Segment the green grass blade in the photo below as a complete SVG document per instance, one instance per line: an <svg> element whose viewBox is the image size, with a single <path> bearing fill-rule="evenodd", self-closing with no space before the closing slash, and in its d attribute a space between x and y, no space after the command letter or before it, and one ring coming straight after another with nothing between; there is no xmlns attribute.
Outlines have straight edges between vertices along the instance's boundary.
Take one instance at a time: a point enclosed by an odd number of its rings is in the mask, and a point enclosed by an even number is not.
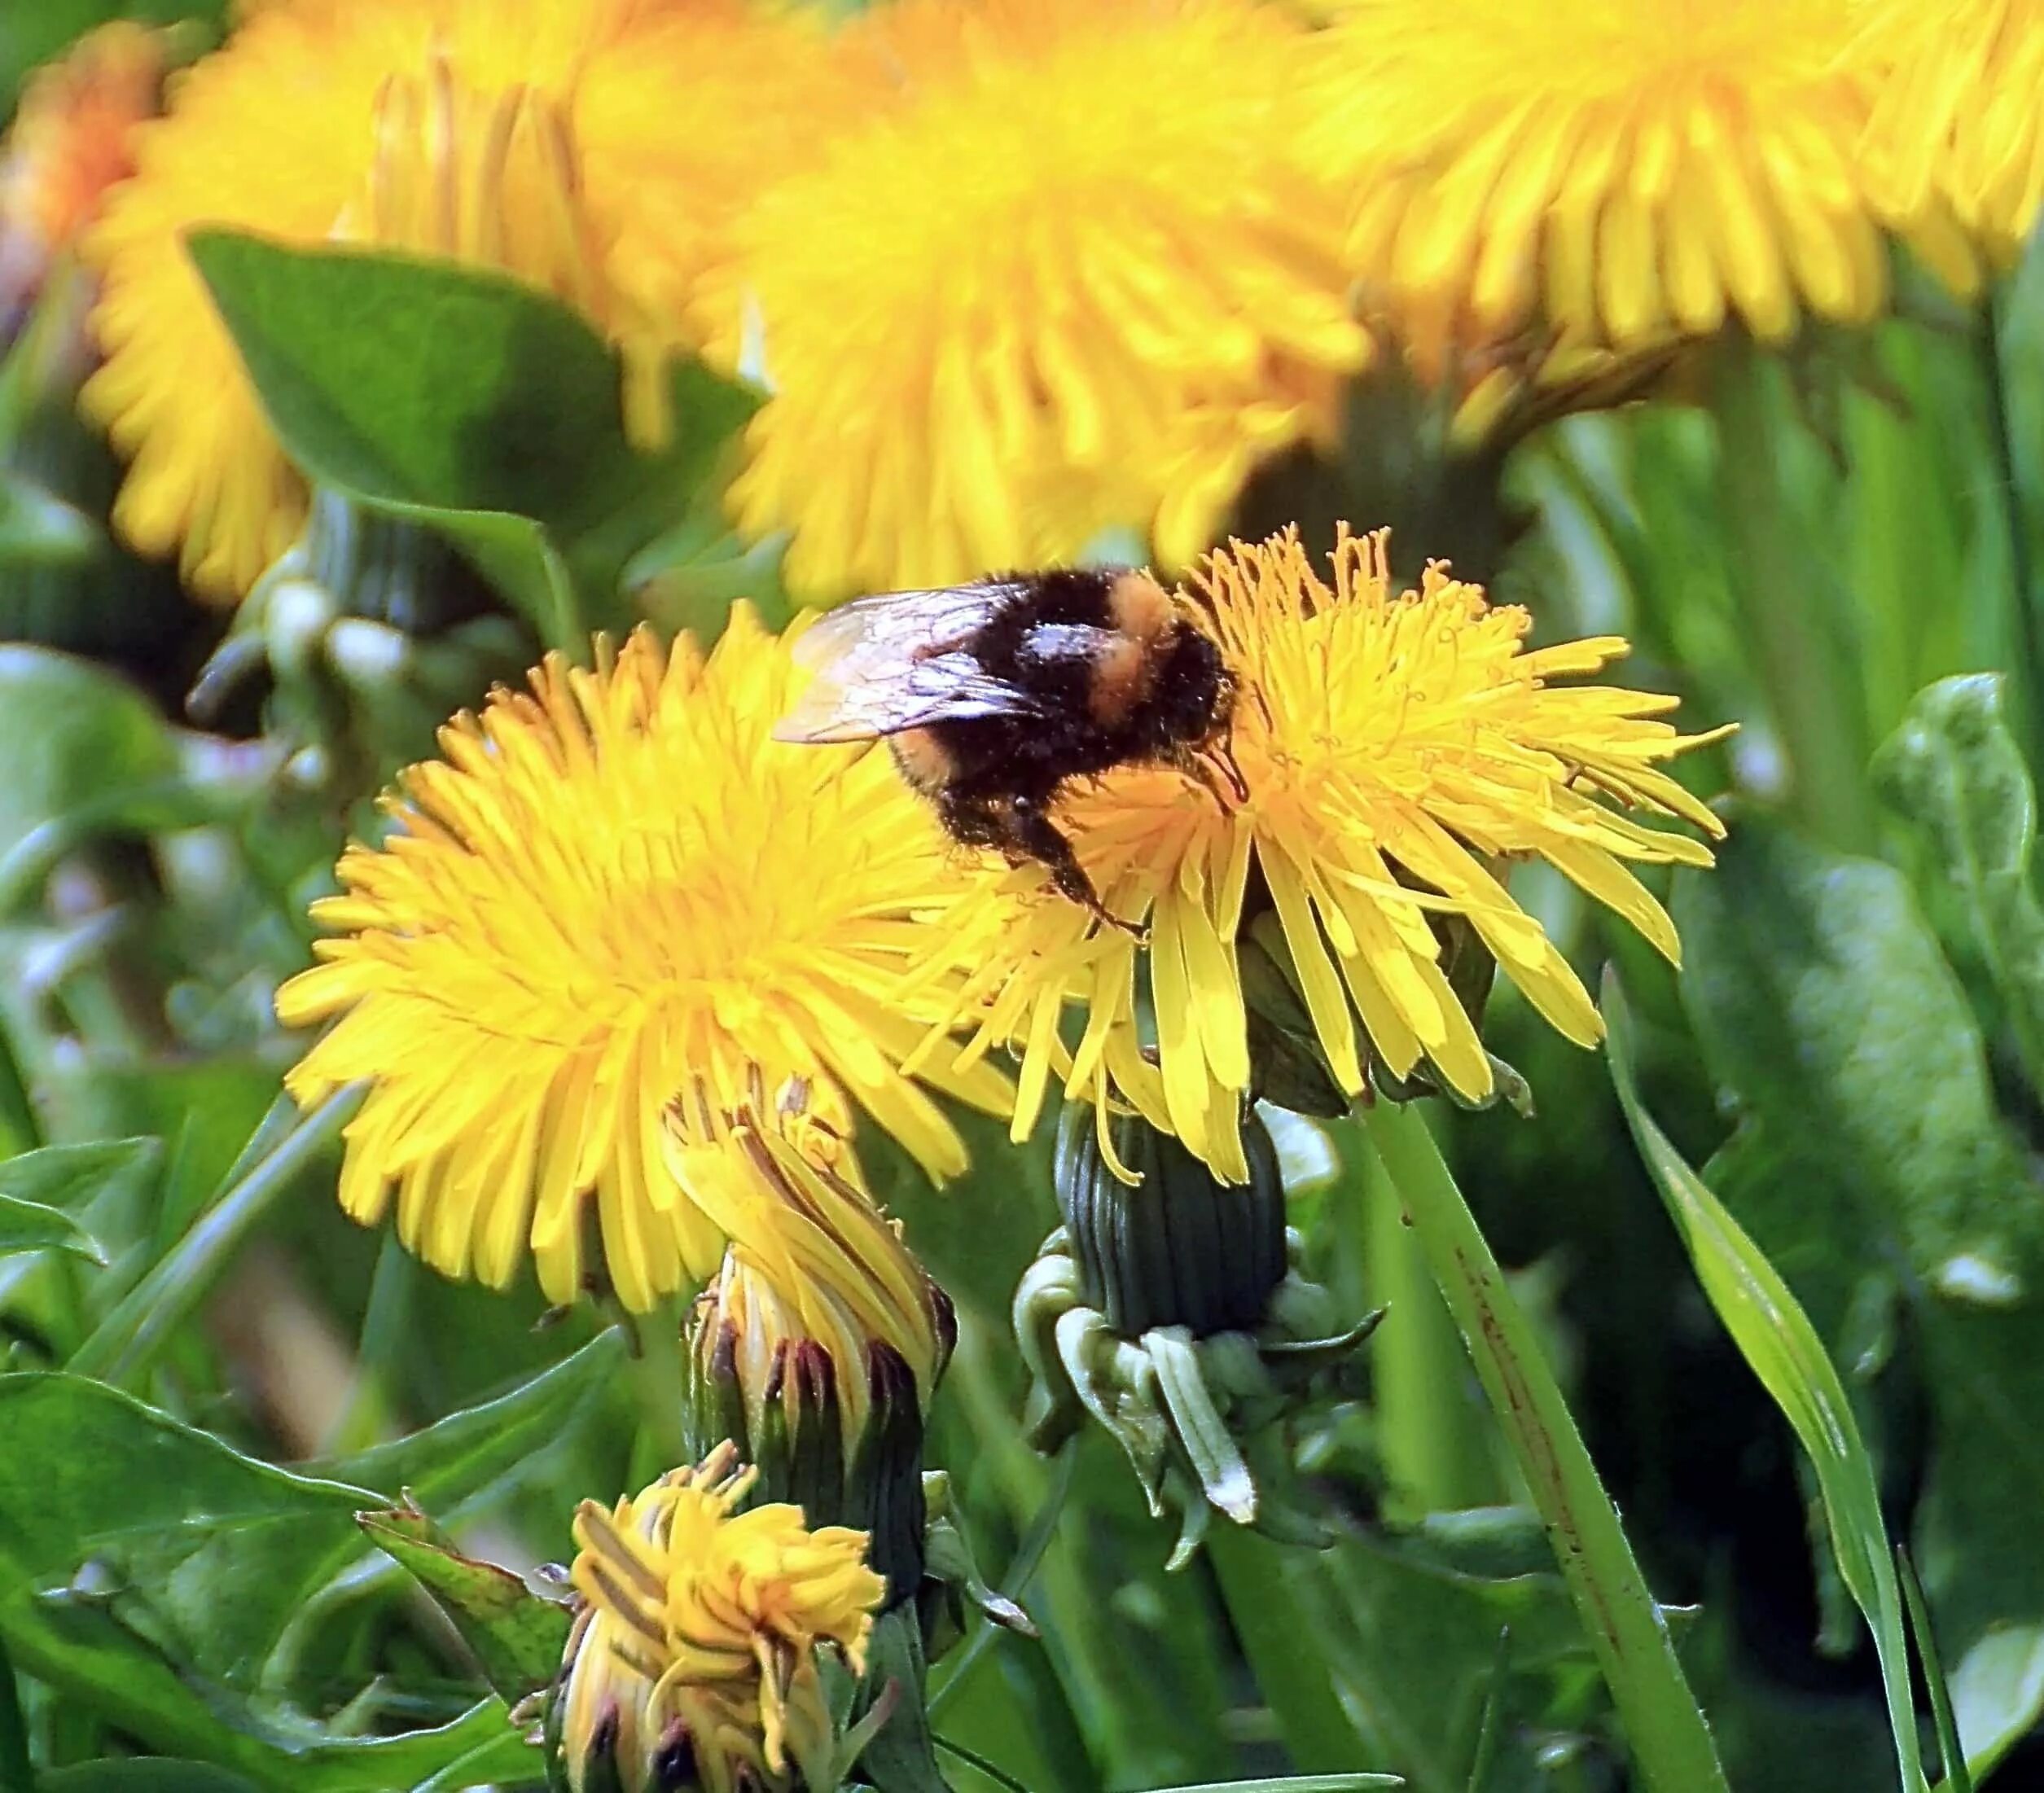
<svg viewBox="0 0 2044 1793"><path fill-rule="evenodd" d="M1607 971L1602 994L1613 1081L1635 1142L1673 1221L1704 1291L1743 1356L1793 1428L1815 1468L1840 1575L1874 1632L1903 1793L1919 1793L1925 1784L1917 1734L1901 1600L1871 1463L1838 1372L1806 1313L1770 1261L1678 1154L1643 1107L1633 1071L1629 1015L1615 974Z"/></svg>
<svg viewBox="0 0 2044 1793"><path fill-rule="evenodd" d="M1973 1793L1973 1783L1960 1738L1927 1603L1906 1547L1897 1550L1897 1565L1910 1627L1930 1696L1940 1752L1944 1786L1952 1793Z"/></svg>
<svg viewBox="0 0 2044 1793"><path fill-rule="evenodd" d="M1500 1630L1494 1669L1485 1699L1467 1786L1467 1793L1483 1793L1495 1755L1501 1701L1510 1665L1511 1631L1508 1626Z"/></svg>
<svg viewBox="0 0 2044 1793"><path fill-rule="evenodd" d="M230 1174L218 1199L81 1344L68 1366L77 1374L120 1383L138 1376L183 1322L199 1308L256 1225L295 1188L298 1177L333 1144L359 1104L364 1086L351 1085L303 1115L244 1171ZM272 1124L266 1119L258 1134L269 1136Z"/></svg>

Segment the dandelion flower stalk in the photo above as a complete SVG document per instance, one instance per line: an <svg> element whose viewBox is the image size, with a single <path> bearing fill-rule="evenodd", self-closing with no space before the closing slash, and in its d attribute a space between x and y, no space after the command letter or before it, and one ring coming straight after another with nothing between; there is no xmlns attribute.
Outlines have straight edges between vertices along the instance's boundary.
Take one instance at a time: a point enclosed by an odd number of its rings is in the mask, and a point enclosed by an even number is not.
<svg viewBox="0 0 2044 1793"><path fill-rule="evenodd" d="M1590 1640L1645 1783L1655 1793L1726 1793L1727 1784L1706 1722L1677 1658L1668 1629L1534 1333L1441 1155L1420 1106L1380 1103L1368 1111L1365 1137L1396 1188L1550 1538L1566 1585Z"/></svg>

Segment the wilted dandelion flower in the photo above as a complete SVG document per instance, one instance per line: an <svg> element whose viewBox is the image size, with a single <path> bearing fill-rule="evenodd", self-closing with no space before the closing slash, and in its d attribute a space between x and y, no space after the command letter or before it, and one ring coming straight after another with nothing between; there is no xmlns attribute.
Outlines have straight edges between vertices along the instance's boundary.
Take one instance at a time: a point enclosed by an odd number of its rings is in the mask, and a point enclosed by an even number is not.
<svg viewBox="0 0 2044 1793"><path fill-rule="evenodd" d="M843 132L811 167L775 184L734 228L730 265L704 287L722 353L735 358L757 329L774 396L751 426L751 460L733 494L744 528L792 533L787 576L808 596L953 581L996 568L1068 559L1110 525L1149 531L1167 560L1200 549L1255 461L1334 426L1340 383L1366 358L1366 339L1349 315L1333 191L1295 145L1294 92L1310 42L1296 23L1244 0L892 0L847 26L839 50L875 94L863 127Z"/></svg>
<svg viewBox="0 0 2044 1793"><path fill-rule="evenodd" d="M1234 1181L1247 1176L1237 1118L1252 1076L1238 942L1252 873L1274 905L1322 1053L1347 1094L1364 1089L1366 1052L1402 1077L1421 1063L1467 1099L1488 1096L1494 1073L1475 1027L1447 980L1433 919L1463 917L1535 1008L1568 1038L1587 1046L1602 1037L1602 1021L1582 984L1540 925L1510 896L1498 861L1537 856L1622 916L1672 961L1679 948L1669 918L1624 862L1709 865L1710 851L1688 837L1643 827L1604 800L1681 818L1716 836L1722 828L1711 812L1654 765L1713 737L1682 737L1662 720L1673 697L1554 682L1596 672L1627 648L1610 636L1528 650L1529 616L1430 566L1417 592L1393 587L1383 535L1340 537L1330 585L1289 531L1257 546L1235 542L1204 561L1191 581L1240 684L1233 712L1233 752L1249 791L1246 802L1170 768L1127 768L1070 791L1056 817L1109 910L1150 927L1147 959L1157 1062L1146 1060L1137 1018L1138 941L1048 892L1046 874L1032 866L983 882L950 917L981 1021L965 1059L998 1042L1013 1043L1023 1058L1015 1134L1032 1126L1054 1071L1070 1094L1104 1105L1118 1094ZM1088 1006L1085 1031L1074 1051L1059 1039L1060 1010L1075 996ZM925 1048L935 1063L952 1063L954 1046L933 1039ZM1015 893L1041 892L1015 918Z"/></svg>
<svg viewBox="0 0 2044 1793"><path fill-rule="evenodd" d="M756 1106L731 1120L719 1142L708 1119L670 1115L670 1167L730 1239L721 1268L695 1306L684 1335L689 1357L683 1436L694 1449L729 1437L761 1471L762 1495L799 1501L812 1520L851 1523L871 1532L867 1558L899 1600L916 1590L924 1571L923 1417L956 1339L953 1305L910 1251L900 1225L876 1207L845 1142L800 1107L762 1115Z"/></svg>
<svg viewBox="0 0 2044 1793"><path fill-rule="evenodd" d="M441 732L444 760L410 768L387 804L397 826L382 848L351 847L338 868L346 893L315 905L322 963L285 984L277 1007L288 1025L340 1017L286 1080L307 1104L358 1078L373 1085L349 1131L340 1198L350 1214L373 1224L395 1199L400 1238L442 1272L502 1287L529 1249L550 1298L571 1300L583 1282L585 1210L594 1208L603 1268L626 1305L638 1309L716 1267L722 1234L664 1160L664 1116L671 1098L701 1089L711 1111L737 1110L754 1087L804 1080L819 1117L845 1133L861 1108L939 1177L963 1168L964 1147L938 1106L897 1068L923 1030L890 1000L902 964L925 937L913 917L955 894L962 876L934 822L878 755L786 746L770 739L796 680L783 648L742 605L707 660L686 636L667 655L643 631L589 672L550 657L524 692L502 691ZM985 1107L1000 1103L998 1076L938 1070L930 1081Z"/></svg>
<svg viewBox="0 0 2044 1793"><path fill-rule="evenodd" d="M759 179L757 130L724 126L772 110L757 80L763 55L747 35L765 33L792 59L814 34L711 0L690 11L631 0L561 0L508 8L496 0L279 0L248 15L226 45L174 82L169 115L142 134L137 178L122 188L89 247L106 285L94 322L107 359L85 397L132 464L115 513L122 532L144 552L179 550L187 581L204 596L235 599L296 535L306 502L183 243L188 231L208 226L248 230L285 243L361 242L500 269L567 302L644 356L682 328L678 317L663 327L616 289L610 264L631 217L677 229L678 207L657 197L685 187L695 218L709 219ZM665 86L669 106L656 118L643 103L647 83Z"/></svg>
<svg viewBox="0 0 2044 1793"><path fill-rule="evenodd" d="M14 121L0 149L0 324L13 304L33 293L50 261L69 246L97 213L109 188L132 171L135 128L157 108L165 64L164 34L130 21L116 20L84 36L61 60L33 73L23 86Z"/></svg>
<svg viewBox="0 0 2044 1793"><path fill-rule="evenodd" d="M1887 290L1884 221L1910 236L1955 284L1971 280L1971 261L1942 207L1927 202L1899 214L1880 205L1858 151L1870 100L1867 70L1844 53L1853 39L1853 0L1730 0L1704 8L1679 0L1582 0L1543 9L1498 0L1350 0L1323 37L1319 80L1305 105L1306 139L1349 173L1355 198L1350 265L1394 316L1502 332L1535 320L1565 338L1623 349L1711 331L1734 316L1763 338L1786 335L1804 311L1846 322L1876 313Z"/></svg>
<svg viewBox="0 0 2044 1793"><path fill-rule="evenodd" d="M572 1636L559 1725L570 1786L701 1786L708 1793L782 1792L839 1785L838 1738L817 1666L819 1649L832 1646L859 1672L884 1583L865 1563L866 1533L843 1528L807 1528L800 1507L777 1503L737 1512L754 1479L726 1444L693 1469L677 1470L611 1511L585 1501L574 1522L573 1584L587 1604Z"/></svg>
<svg viewBox="0 0 2044 1793"><path fill-rule="evenodd" d="M884 1217L865 1188L848 1147L827 1127L805 1116L767 1120L748 1112L721 1130L707 1117L687 1118L686 1100L669 1113L669 1164L678 1182L702 1190L702 1207L730 1241L716 1286L704 1295L706 1349L729 1348L748 1406L748 1426L755 1437L766 1432L766 1404L783 1390L792 1401L796 1392L784 1361L788 1348L807 1343L827 1362L847 1443L856 1441L871 1410L876 1360L884 1357L906 1377L915 1400L926 1405L955 1340L951 1306L906 1245L899 1224ZM727 1163L735 1152L743 1173Z"/></svg>
<svg viewBox="0 0 2044 1793"><path fill-rule="evenodd" d="M1881 69L1865 147L1886 203L1900 215L1912 215L1942 195L1963 223L2005 259L2011 259L2027 238L2044 203L2044 6L2033 0L1962 0L1956 5L1925 6L1918 0L1876 0L1864 10L1864 33L1855 54Z"/></svg>

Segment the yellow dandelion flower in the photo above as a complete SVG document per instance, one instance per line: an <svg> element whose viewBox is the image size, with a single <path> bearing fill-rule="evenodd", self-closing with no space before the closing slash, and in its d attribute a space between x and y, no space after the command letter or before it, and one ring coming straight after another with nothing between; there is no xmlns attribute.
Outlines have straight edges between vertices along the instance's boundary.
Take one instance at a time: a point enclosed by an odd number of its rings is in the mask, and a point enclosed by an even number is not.
<svg viewBox="0 0 2044 1793"><path fill-rule="evenodd" d="M965 1150L942 1110L898 1068L922 1030L893 1000L901 965L925 937L914 916L948 901L962 875L935 823L879 755L787 746L770 738L800 677L782 647L742 605L707 660L686 635L667 654L643 630L588 672L550 657L524 694L498 690L479 717L462 716L441 733L444 760L411 768L387 803L397 829L382 848L351 847L338 868L346 893L315 905L314 918L340 934L315 949L323 962L283 986L277 1009L291 1026L340 1016L286 1080L305 1104L359 1078L373 1084L349 1131L340 1198L352 1216L374 1224L392 1202L405 1244L446 1274L504 1286L529 1247L550 1298L571 1300L583 1281L585 1210L593 1203L606 1271L626 1305L640 1309L715 1268L722 1235L694 1190L674 1181L664 1161L664 1111L677 1094L701 1090L709 1114L736 1111L754 1088L803 1080L821 1120L849 1133L856 1104L939 1177L962 1169ZM1000 1105L998 1077L941 1071L931 1082L985 1107Z"/></svg>
<svg viewBox="0 0 2044 1793"><path fill-rule="evenodd" d="M358 241L501 269L564 300L643 357L679 336L618 290L609 266L634 217L671 229L686 208L667 195L683 188L704 220L757 180L758 135L725 129L745 112L771 114L757 95L762 33L792 59L814 35L710 0L682 15L673 0L560 0L508 9L494 0L279 0L248 11L226 45L175 80L168 116L141 134L138 175L119 191L88 245L106 288L94 318L107 363L86 389L86 403L133 463L115 510L123 534L145 553L179 551L187 581L204 596L235 600L296 534L306 505L303 483L271 433L235 349L183 246L186 233L207 226L248 230L290 243ZM656 118L643 103L648 85L665 92L669 111ZM692 115L688 131L673 129L678 109Z"/></svg>
<svg viewBox="0 0 2044 1793"><path fill-rule="evenodd" d="M47 265L95 217L107 191L132 172L134 129L157 110L165 65L165 42L162 33L128 20L115 20L84 36L60 61L38 71L26 81L0 158L0 306L34 289Z"/></svg>
<svg viewBox="0 0 2044 1793"><path fill-rule="evenodd" d="M1334 192L1294 145L1292 94L1310 39L1296 22L1244 0L893 0L847 26L839 50L875 94L863 127L842 132L812 167L777 183L733 228L730 262L704 283L714 351L735 358L757 329L774 396L751 426L751 462L733 492L740 522L752 532L792 531L786 576L806 596L955 581L1000 566L1068 560L1109 525L1151 531L1164 558L1185 558L1204 545L1251 464L1292 441L1332 431L1341 380L1366 359L1366 339L1349 315Z"/></svg>
<svg viewBox="0 0 2044 1793"><path fill-rule="evenodd" d="M776 1503L737 1511L755 1480L726 1444L693 1469L675 1471L611 1511L585 1501L574 1523L573 1585L588 1603L572 1637L560 1729L572 1788L600 1779L591 1765L607 1758L622 1786L685 1784L719 1793L757 1786L770 1793L837 1785L837 1738L817 1666L819 1648L834 1646L859 1672L885 1584L865 1563L866 1533L842 1527L808 1529L800 1507ZM674 1756L678 1773L658 1772Z"/></svg>
<svg viewBox="0 0 2044 1793"><path fill-rule="evenodd" d="M1049 894L1046 875L1032 866L982 882L950 915L980 1024L961 1063L1000 1042L1015 1045L1023 1060L1014 1129L1027 1133L1055 1071L1072 1097L1125 1100L1233 1181L1247 1177L1237 1119L1252 1077L1238 945L1252 871L1276 912L1327 1063L1351 1097L1365 1088L1366 1051L1403 1076L1425 1060L1447 1085L1472 1100L1490 1094L1494 1074L1471 1019L1448 984L1433 918L1463 916L1532 1004L1568 1038L1587 1046L1601 1038L1602 1022L1583 984L1540 926L1507 892L1500 861L1537 856L1624 918L1672 961L1679 948L1669 918L1625 863L1709 865L1708 848L1687 837L1642 826L1602 799L1682 818L1716 837L1717 818L1654 765L1713 737L1682 737L1662 720L1673 697L1555 682L1598 671L1627 648L1612 636L1528 650L1529 616L1430 566L1418 591L1393 589L1383 533L1360 538L1343 532L1328 585L1293 533L1213 553L1191 581L1238 679L1231 747L1250 793L1244 802L1171 768L1127 768L1069 792L1057 818L1109 910L1150 927L1147 956L1129 935ZM1137 1019L1138 956L1146 957L1156 1057L1147 1059ZM1068 1051L1058 1032L1064 1004L1075 996L1088 1006L1083 1037ZM932 1038L925 1051L948 1063L953 1051ZM1040 892L1015 917L1016 895Z"/></svg>
<svg viewBox="0 0 2044 1793"><path fill-rule="evenodd" d="M1958 5L1928 7L1908 0L1876 0L1868 8L1858 54L1882 68L1865 146L1880 179L1884 201L1897 215L1911 216L1941 195L1950 203L1962 224L1986 242L2002 259L2011 260L2028 237L2044 202L2044 6L2033 0L1961 0Z"/></svg>
<svg viewBox="0 0 2044 1793"><path fill-rule="evenodd" d="M1350 263L1385 310L1428 335L1452 331L1465 319L1493 334L1536 321L1565 337L1621 350L1712 331L1735 315L1765 339L1786 335L1804 311L1851 323L1875 314L1887 292L1883 220L1906 234L1955 284L1971 281L1971 260L1942 208L1927 204L1900 217L1880 204L1858 151L1871 94L1866 72L1843 55L1853 37L1853 0L1730 0L1703 9L1679 0L1577 0L1555 9L1498 0L1352 0L1324 36L1319 81L1306 103L1306 138L1349 174L1355 196Z"/></svg>

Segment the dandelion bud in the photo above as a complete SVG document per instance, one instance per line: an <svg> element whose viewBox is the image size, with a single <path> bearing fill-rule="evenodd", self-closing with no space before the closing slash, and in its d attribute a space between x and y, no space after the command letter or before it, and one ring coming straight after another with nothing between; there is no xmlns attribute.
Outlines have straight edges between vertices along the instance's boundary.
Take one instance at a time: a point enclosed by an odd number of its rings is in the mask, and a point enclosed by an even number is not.
<svg viewBox="0 0 2044 1793"><path fill-rule="evenodd" d="M1376 1313L1341 1331L1331 1294L1299 1272L1300 1235L1286 1227L1277 1151L1253 1109L1241 1121L1249 1178L1244 1185L1223 1183L1184 1146L1137 1116L1116 1116L1104 1142L1090 1107L1075 1104L1063 1118L1055 1173L1066 1225L1051 1235L1018 1287L1012 1314L1018 1341L1032 1375L1032 1442L1054 1449L1090 1414L1112 1432L1137 1473L1154 1515L1176 1510L1182 1529L1172 1567L1188 1559L1213 1510L1290 1541L1322 1541L1325 1533L1296 1484L1287 1437L1290 1420L1375 1326ZM1133 1186L1114 1174L1116 1161L1144 1179Z"/></svg>
<svg viewBox="0 0 2044 1793"><path fill-rule="evenodd" d="M683 1423L691 1449L729 1436L757 1467L761 1496L797 1503L812 1521L853 1523L872 1533L871 1562L888 1581L889 1607L914 1592L923 1574L924 1512L921 1465L924 1410L956 1339L953 1308L863 1189L849 1149L822 1124L796 1112L766 1121L742 1115L713 1143L694 1144L678 1128L668 1139L676 1175L699 1190L730 1241L719 1274L697 1302L687 1327L690 1394Z"/></svg>
<svg viewBox="0 0 2044 1793"><path fill-rule="evenodd" d="M1283 1192L1274 1148L1262 1124L1252 1116L1242 1129L1250 1177L1243 1185L1222 1184L1180 1141L1130 1114L1110 1118L1074 1104L1060 1120L1054 1178L1070 1249L1079 1264L1084 1294L1117 1335L1131 1339L1156 1326L1184 1326L1195 1336L1257 1325L1271 1293L1287 1273ZM1133 1184L1114 1172L1099 1138L1101 1129L1112 1129L1114 1159L1140 1180Z"/></svg>

